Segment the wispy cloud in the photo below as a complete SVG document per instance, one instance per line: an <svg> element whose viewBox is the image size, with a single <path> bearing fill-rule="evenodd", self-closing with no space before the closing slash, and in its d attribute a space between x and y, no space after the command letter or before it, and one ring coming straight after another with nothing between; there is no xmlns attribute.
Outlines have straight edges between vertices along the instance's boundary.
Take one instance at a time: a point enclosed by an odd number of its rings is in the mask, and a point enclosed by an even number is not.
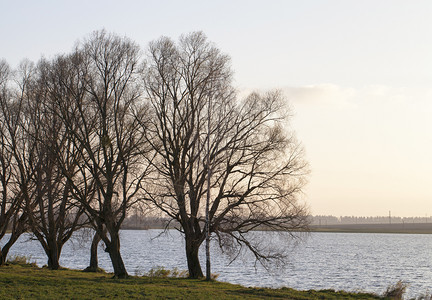
<svg viewBox="0 0 432 300"><path fill-rule="evenodd" d="M320 84L318 85L310 85L295 87L286 87L282 89L289 101L296 105L312 105L321 107L329 107L341 109L352 108L354 107L354 100L356 97L357 91L352 88L344 88L334 84Z"/></svg>

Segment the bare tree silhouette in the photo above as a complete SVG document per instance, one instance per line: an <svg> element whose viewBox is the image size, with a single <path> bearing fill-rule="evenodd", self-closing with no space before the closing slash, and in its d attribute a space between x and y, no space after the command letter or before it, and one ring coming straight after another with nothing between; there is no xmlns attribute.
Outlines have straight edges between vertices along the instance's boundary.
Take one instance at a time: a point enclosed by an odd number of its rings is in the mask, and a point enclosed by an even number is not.
<svg viewBox="0 0 432 300"><path fill-rule="evenodd" d="M226 250L246 246L261 263L270 259L283 259L282 253L261 248L259 242L255 243L248 239L247 231L260 228L283 231L290 237L292 232L306 230L308 223L306 208L297 202L309 168L303 157L303 150L292 133L285 126L288 115L284 107L284 100L279 92L270 92L263 95L254 93L239 101L232 86L232 75L229 58L207 40L203 33L196 32L181 37L178 43L164 37L151 43L144 73L144 86L152 106L152 123L145 128L147 141L158 155L152 163L157 172L153 186L145 186L154 206L181 225L180 230L184 233L189 276L195 278L203 276L198 256L199 248L205 238L204 221L204 208L207 190L206 183L209 165L206 158L210 157L212 194L209 214L210 232L215 234L220 246ZM210 153L205 146L208 140L210 144ZM211 119L208 127L208 114Z"/></svg>

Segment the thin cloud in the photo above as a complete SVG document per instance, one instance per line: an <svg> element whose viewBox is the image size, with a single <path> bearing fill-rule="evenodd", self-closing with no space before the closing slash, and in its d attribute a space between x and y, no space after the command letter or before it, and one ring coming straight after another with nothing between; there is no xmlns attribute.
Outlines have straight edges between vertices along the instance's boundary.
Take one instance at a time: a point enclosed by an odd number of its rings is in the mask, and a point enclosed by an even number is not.
<svg viewBox="0 0 432 300"><path fill-rule="evenodd" d="M337 85L331 84L321 84L317 85L311 85L296 87L287 87L282 90L289 100L295 105L310 105L324 107L328 107L340 109L347 109L355 107L353 100L356 98L357 91L352 88L343 88Z"/></svg>

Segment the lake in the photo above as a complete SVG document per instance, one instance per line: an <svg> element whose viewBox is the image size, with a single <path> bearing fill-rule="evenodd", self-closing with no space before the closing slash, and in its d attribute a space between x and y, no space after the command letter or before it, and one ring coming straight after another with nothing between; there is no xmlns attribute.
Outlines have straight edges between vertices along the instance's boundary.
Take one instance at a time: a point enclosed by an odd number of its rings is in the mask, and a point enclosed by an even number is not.
<svg viewBox="0 0 432 300"><path fill-rule="evenodd" d="M409 284L406 296L412 297L431 292L432 282L432 235L420 234L382 234L360 233L309 233L294 247L290 246L290 259L287 265L270 273L259 265L255 266L254 260L250 256L246 255L230 264L230 259L221 253L213 242L212 247L212 273L219 274L218 280L249 286L274 287L285 286L301 290L316 289L329 289L383 293L388 286L401 280ZM121 250L127 270L132 275L141 275L153 268L159 266L169 269L187 270L187 266L184 253L184 242L180 233L173 229L161 234L162 230L122 230L121 235ZM65 245L60 260L61 265L68 268L83 269L88 266L90 238L76 237ZM42 266L48 261L38 241L30 240L30 235L23 235L10 250L10 255L20 255L31 256L31 260ZM108 254L99 247L99 265L107 271L113 271ZM201 260L204 273L205 259L202 255ZM262 234L270 236L270 233L261 232L253 234ZM200 252L204 255L204 247ZM5 239L0 244L4 245Z"/></svg>

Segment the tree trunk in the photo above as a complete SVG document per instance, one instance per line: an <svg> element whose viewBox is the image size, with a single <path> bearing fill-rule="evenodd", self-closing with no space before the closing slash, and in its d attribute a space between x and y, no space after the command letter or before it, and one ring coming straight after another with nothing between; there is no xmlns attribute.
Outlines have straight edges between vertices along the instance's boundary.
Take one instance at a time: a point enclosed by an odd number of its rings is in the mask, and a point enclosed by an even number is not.
<svg viewBox="0 0 432 300"><path fill-rule="evenodd" d="M3 249L0 249L0 266L5 264L5 256L3 254Z"/></svg>
<svg viewBox="0 0 432 300"><path fill-rule="evenodd" d="M45 251L48 257L48 268L52 270L58 270L60 267L59 261L60 255L60 250L55 240L50 242L48 240L48 245L49 249L45 249L47 250Z"/></svg>
<svg viewBox="0 0 432 300"><path fill-rule="evenodd" d="M10 237L8 242L0 249L0 265L4 265L6 262L7 256L9 251L13 244L14 244L21 234L21 230L17 230L17 231L12 233Z"/></svg>
<svg viewBox="0 0 432 300"><path fill-rule="evenodd" d="M92 242L90 252L90 262L89 266L85 269L85 271L90 272L97 272L99 268L98 265L98 246L101 239L100 235L96 232L95 233Z"/></svg>
<svg viewBox="0 0 432 300"><path fill-rule="evenodd" d="M54 252L56 251L50 251L51 253L48 258L48 268L52 270L58 270L60 268L59 259L58 255Z"/></svg>
<svg viewBox="0 0 432 300"><path fill-rule="evenodd" d="M107 243L106 244L107 247L105 251L109 253L113 267L114 271L114 277L117 278L127 278L128 276L124 263L121 256L120 249L120 241L118 233L112 233L110 234L111 238L111 242Z"/></svg>
<svg viewBox="0 0 432 300"><path fill-rule="evenodd" d="M0 252L0 265L4 265L6 262L7 256L10 249L13 244L13 241L12 244L10 239L3 247Z"/></svg>
<svg viewBox="0 0 432 300"><path fill-rule="evenodd" d="M203 274L199 260L198 254L199 252L199 248L200 244L196 241L189 237L186 237L186 252L188 267L189 274L189 278L197 279L198 278L202 278Z"/></svg>

